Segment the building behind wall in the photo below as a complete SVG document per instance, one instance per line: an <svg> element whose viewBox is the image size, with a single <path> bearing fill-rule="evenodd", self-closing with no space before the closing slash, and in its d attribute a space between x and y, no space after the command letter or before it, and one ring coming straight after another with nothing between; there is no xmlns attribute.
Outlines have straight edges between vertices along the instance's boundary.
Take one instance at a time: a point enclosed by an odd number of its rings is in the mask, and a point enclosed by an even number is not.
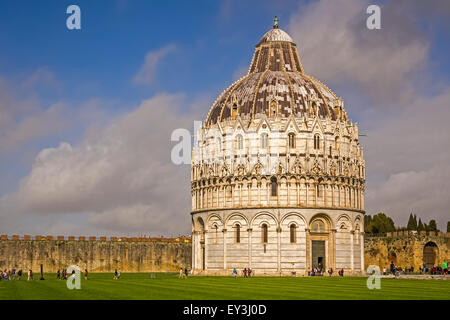
<svg viewBox="0 0 450 320"><path fill-rule="evenodd" d="M364 264L364 232L363 228L365 167L362 149L359 143L358 125L349 120L342 101L324 84L305 73L295 44L289 35L276 24L265 34L256 47L247 75L238 80L225 90L213 104L197 137L192 155L192 263L195 274L228 274L233 269L251 268L257 275L304 274L315 267L343 269L349 274L360 274Z"/></svg>

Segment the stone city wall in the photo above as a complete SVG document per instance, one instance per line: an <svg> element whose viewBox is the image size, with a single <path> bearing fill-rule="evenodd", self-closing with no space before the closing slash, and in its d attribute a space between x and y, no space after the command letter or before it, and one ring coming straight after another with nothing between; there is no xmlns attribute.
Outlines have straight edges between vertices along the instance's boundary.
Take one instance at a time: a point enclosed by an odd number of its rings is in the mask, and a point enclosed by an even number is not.
<svg viewBox="0 0 450 320"><path fill-rule="evenodd" d="M162 238L125 238L87 237L67 237L59 236L55 238L51 236L37 236L33 237L29 236L19 237L2 235L0 241L0 269L18 269L27 270L31 268L34 272L39 272L41 263L44 267L44 272L55 272L59 269L66 268L71 265L78 265L82 271L87 268L89 272L112 272L118 267L124 272L161 272L178 271L180 267L191 267L191 244L189 238L178 238L174 239Z"/></svg>
<svg viewBox="0 0 450 320"><path fill-rule="evenodd" d="M44 272L54 272L70 265L78 265L83 271L86 267L90 272L113 272L116 267L125 272L162 272L177 271L181 267L191 267L191 258L192 254L190 238L132 238L80 237L24 236L22 237L1 235L0 240L0 270L16 268L26 270L30 268L36 272L40 270L40 264L44 265ZM365 270L370 265L376 265L383 269L389 267L390 261L394 261L396 265L404 268L414 266L416 271L422 266L424 258L423 254L425 245L431 242L436 245L436 263L450 262L450 233L405 232L388 233L382 236L365 236Z"/></svg>
<svg viewBox="0 0 450 320"><path fill-rule="evenodd" d="M365 236L365 269L370 265L378 265L382 271L384 267L389 271L389 266L392 260L396 266L404 268L413 266L416 272L422 267L424 262L424 247L431 244L434 249L435 255L434 263L436 266L444 261L450 262L450 233L434 232L400 231L402 232L394 232L381 236Z"/></svg>

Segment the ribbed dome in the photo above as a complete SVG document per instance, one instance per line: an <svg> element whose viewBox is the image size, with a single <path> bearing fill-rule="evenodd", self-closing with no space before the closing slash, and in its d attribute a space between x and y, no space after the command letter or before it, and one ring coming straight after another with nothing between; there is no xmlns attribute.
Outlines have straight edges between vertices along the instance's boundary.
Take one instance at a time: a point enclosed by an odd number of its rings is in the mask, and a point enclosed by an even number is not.
<svg viewBox="0 0 450 320"><path fill-rule="evenodd" d="M274 28L267 32L256 47L249 70L248 74L234 83L222 93L212 106L206 120L206 126L238 117L245 119L252 119L260 117L263 113L269 116L289 117L291 114L300 118L303 114L317 114L322 117L328 117L335 120L337 111L336 107L342 108L341 102L331 90L321 82L305 74L298 53L296 45L288 34L274 25Z"/></svg>
<svg viewBox="0 0 450 320"><path fill-rule="evenodd" d="M276 28L272 28L274 29L269 30L261 39L259 43L274 41L278 41L293 42L292 38L284 31L282 29Z"/></svg>

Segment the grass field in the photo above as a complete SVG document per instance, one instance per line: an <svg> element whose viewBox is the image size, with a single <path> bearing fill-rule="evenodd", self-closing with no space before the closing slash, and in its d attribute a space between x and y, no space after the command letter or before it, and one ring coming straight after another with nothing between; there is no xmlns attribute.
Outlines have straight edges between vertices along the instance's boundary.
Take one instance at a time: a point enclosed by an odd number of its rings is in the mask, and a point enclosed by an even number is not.
<svg viewBox="0 0 450 320"><path fill-rule="evenodd" d="M121 280L112 280L112 274L91 274L89 281L81 280L81 290L68 290L65 281L56 280L54 274L46 274L44 282L39 280L29 281L0 281L0 300L39 299L98 299L102 300L117 299L195 299L214 299L266 299L270 300L283 299L289 300L302 299L450 299L450 281L444 280L386 279L381 279L381 290L369 290L366 286L366 278L360 277L305 277L291 278L265 277L243 278L221 277L191 277L187 279L179 279L176 274L159 273L152 279L148 273L123 273ZM36 274L35 279L40 277Z"/></svg>

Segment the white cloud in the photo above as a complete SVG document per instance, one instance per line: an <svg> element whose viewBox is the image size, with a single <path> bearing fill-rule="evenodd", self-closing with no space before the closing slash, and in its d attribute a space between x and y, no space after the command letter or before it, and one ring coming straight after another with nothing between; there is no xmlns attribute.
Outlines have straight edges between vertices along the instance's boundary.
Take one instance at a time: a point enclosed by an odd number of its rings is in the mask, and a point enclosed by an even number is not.
<svg viewBox="0 0 450 320"><path fill-rule="evenodd" d="M62 102L57 102L48 106L42 106L34 96L33 92L38 87L48 86L53 88L57 86L52 73L46 68L39 68L34 72L24 77L18 81L8 81L0 76L0 159L9 152L14 151L29 142L38 140L62 132L67 124L63 116L67 106Z"/></svg>
<svg viewBox="0 0 450 320"><path fill-rule="evenodd" d="M364 91L368 96L377 100L391 100L398 97L401 92L411 90L409 78L413 72L419 71L425 65L429 45L428 40L417 31L417 26L409 19L402 15L412 4L403 4L403 11L395 1L389 1L382 7L381 16L381 30L370 30L366 28L366 9L371 2L364 0L347 0L343 1L327 0L311 2L291 17L288 30L298 46L300 57L307 73L317 77L331 85L339 85L343 82L351 83Z"/></svg>
<svg viewBox="0 0 450 320"><path fill-rule="evenodd" d="M138 84L145 85L151 84L154 82L158 65L161 60L169 54L176 50L176 46L172 43L161 48L147 53L145 59L144 64L140 68L140 69L134 78L134 82Z"/></svg>
<svg viewBox="0 0 450 320"><path fill-rule="evenodd" d="M30 174L22 181L20 190L8 198L13 200L22 212L38 215L81 213L89 213L88 223L100 229L118 233L129 232L167 233L190 232L190 196L189 177L190 171L188 166L176 166L171 163L170 154L172 144L169 137L174 128L190 128L192 124L192 114L182 116L179 111L184 101L184 96L161 94L143 102L138 108L118 118L106 127L90 134L80 143L74 146L63 142L56 148L48 148L41 151L36 159Z"/></svg>
<svg viewBox="0 0 450 320"><path fill-rule="evenodd" d="M367 180L366 187L366 209L369 214L383 211L394 218L397 224L405 225L410 212L421 216L422 220L437 219L440 229L445 228L449 215L450 200L446 193L448 189L450 151L446 146L450 140L450 132L448 128L450 92L450 86L441 84L439 91L434 85L434 95L426 95L432 83L436 82L429 70L429 35L422 32L419 24L433 21L438 16L450 16L448 1L436 1L435 5L441 9L427 10L421 2L387 0L381 8L381 30L368 30L365 25L367 16L366 9L370 2L365 0L314 1L300 8L291 18L288 30L295 40L306 72L322 80L332 88L336 86L358 94L351 108L360 118L360 131L368 135L360 140L365 148Z"/></svg>

